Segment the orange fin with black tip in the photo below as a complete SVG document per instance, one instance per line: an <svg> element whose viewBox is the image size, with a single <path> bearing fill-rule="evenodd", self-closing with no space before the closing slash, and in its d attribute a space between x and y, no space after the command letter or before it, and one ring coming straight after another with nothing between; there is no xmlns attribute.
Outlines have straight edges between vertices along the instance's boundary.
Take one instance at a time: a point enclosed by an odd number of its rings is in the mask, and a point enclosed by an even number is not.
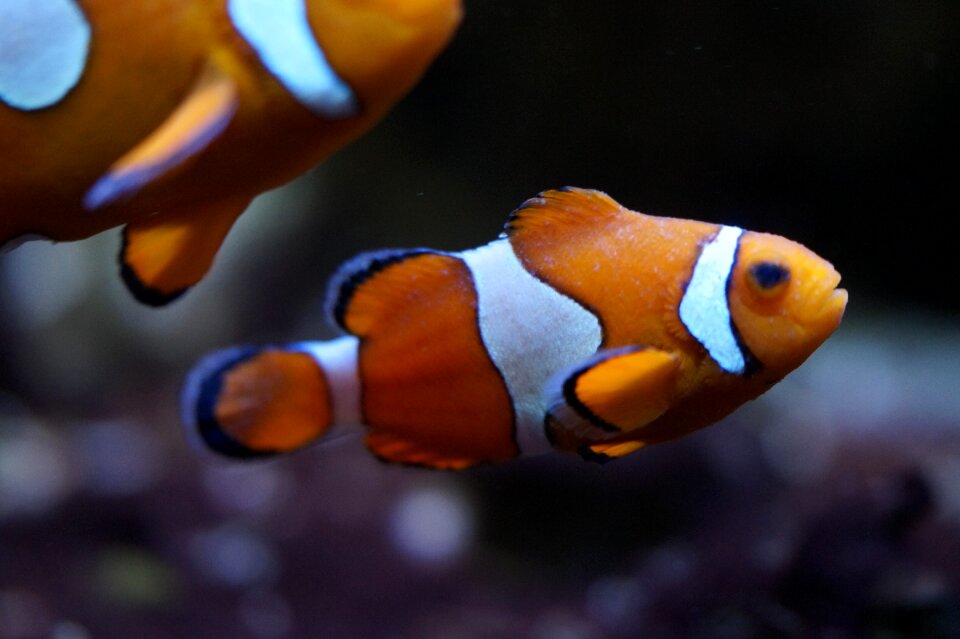
<svg viewBox="0 0 960 639"><path fill-rule="evenodd" d="M186 163L204 149L226 129L237 109L239 97L233 81L215 65L209 64L185 99L156 130L114 163L107 171L84 195L84 207L92 211L133 197L146 186Z"/></svg>
<svg viewBox="0 0 960 639"><path fill-rule="evenodd" d="M123 280L136 299L151 306L162 306L176 299L203 277L209 269L223 241L237 218L247 207L249 200L217 202L175 213L166 213L128 224L123 230L123 242L120 255L121 273Z"/></svg>
<svg viewBox="0 0 960 639"><path fill-rule="evenodd" d="M393 312L393 308L402 309L404 305L402 299L408 289L416 285L416 278L403 276L395 283L376 284L373 293L366 291L361 295L361 303L366 310L352 312L353 320L348 324L347 316L356 295L360 291L381 272L394 265L420 255L442 255L442 253L428 249L388 249L363 253L344 263L331 279L328 285L326 307L331 323L353 334L360 335L368 331L372 324ZM432 263L422 266L425 274L433 269Z"/></svg>
<svg viewBox="0 0 960 639"><path fill-rule="evenodd" d="M508 237L513 238L542 232L547 229L557 232L566 228L577 229L588 229L596 226L599 221L613 221L629 213L621 205L601 191L571 187L565 187L561 189L545 191L527 200L511 214L505 225L505 232Z"/></svg>
<svg viewBox="0 0 960 639"><path fill-rule="evenodd" d="M633 346L601 351L590 359L551 383L548 405L549 420L553 428L563 428L586 440L609 439L638 430L664 413L672 404L679 370L679 362L676 356L668 352L653 348Z"/></svg>
<svg viewBox="0 0 960 639"><path fill-rule="evenodd" d="M217 352L202 360L189 375L182 395L183 419L190 438L223 455L245 458L262 457L296 450L322 437L331 427L332 415L329 387L324 373L311 356L304 352L248 347L240 347Z"/></svg>
<svg viewBox="0 0 960 639"><path fill-rule="evenodd" d="M331 283L327 305L335 322L360 339L358 355L363 390L361 402L364 423L369 429L365 444L380 459L396 463L451 469L510 459L520 454L514 439L512 403L501 376L486 350L478 326L476 290L469 267L458 256L422 249L367 253L345 265Z"/></svg>
<svg viewBox="0 0 960 639"><path fill-rule="evenodd" d="M578 450L579 454L587 461L594 461L600 463L605 463L631 454L642 448L646 445L644 442L636 440L625 440L627 441L612 442L590 445L581 446Z"/></svg>

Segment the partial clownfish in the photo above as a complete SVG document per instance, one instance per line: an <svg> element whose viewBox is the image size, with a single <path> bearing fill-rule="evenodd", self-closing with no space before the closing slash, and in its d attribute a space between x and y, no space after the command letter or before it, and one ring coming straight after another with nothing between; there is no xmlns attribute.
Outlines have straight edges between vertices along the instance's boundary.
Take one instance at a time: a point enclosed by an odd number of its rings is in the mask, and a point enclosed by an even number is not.
<svg viewBox="0 0 960 639"><path fill-rule="evenodd" d="M555 450L576 451L593 461L615 458L709 425L765 391L800 364L839 326L848 297L833 266L802 246L778 236L700 222L651 216L627 210L602 192L569 188L545 192L523 204L509 219L503 237L482 247L457 253L422 249L374 252L348 262L330 283L328 306L332 320L349 334L331 341L298 343L280 347L242 347L216 352L200 362L188 378L183 397L184 419L190 433L214 451L232 456L257 457L292 451L324 437L336 425L361 429L368 449L383 460L451 470Z"/></svg>
<svg viewBox="0 0 960 639"><path fill-rule="evenodd" d="M131 291L143 302L160 306L202 279L233 222L257 194L291 180L372 126L412 86L451 37L461 16L460 0L3 0L0 4L0 244L11 248L24 239L77 240L125 223L122 272Z"/></svg>

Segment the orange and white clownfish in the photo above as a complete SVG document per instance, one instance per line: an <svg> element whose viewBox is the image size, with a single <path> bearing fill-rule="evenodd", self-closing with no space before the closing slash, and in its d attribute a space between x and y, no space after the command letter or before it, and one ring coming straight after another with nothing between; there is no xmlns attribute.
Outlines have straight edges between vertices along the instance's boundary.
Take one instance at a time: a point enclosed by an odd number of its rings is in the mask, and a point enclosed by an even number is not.
<svg viewBox="0 0 960 639"><path fill-rule="evenodd" d="M426 249L374 252L349 261L331 281L328 300L330 315L349 334L331 341L297 343L279 347L237 347L208 355L190 374L183 390L183 419L191 437L221 454L253 458L291 451L322 438L336 425L364 431L366 447L383 460L451 470L554 450L573 451L602 462L707 426L768 389L801 363L839 326L848 298L832 265L802 246L779 236L702 222L651 216L628 210L598 191L569 188L541 193L513 212L499 240L459 254Z"/></svg>
<svg viewBox="0 0 960 639"><path fill-rule="evenodd" d="M256 195L289 181L367 130L412 87L452 36L461 16L461 0L3 0L0 4L0 244L12 248L25 239L78 240L119 225L126 225L121 260L124 279L139 300L156 306L170 301L202 278L234 221Z"/></svg>

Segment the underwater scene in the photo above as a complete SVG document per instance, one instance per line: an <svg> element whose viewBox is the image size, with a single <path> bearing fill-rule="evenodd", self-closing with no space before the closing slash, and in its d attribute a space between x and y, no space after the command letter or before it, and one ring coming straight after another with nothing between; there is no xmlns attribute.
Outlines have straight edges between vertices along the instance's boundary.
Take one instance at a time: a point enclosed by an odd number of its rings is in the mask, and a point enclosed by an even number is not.
<svg viewBox="0 0 960 639"><path fill-rule="evenodd" d="M30 0L0 0L0 245L0 403L0 639L222 638L543 639L701 638L706 639L945 639L960 636L960 327L955 217L960 7L949 0L749 3L399 0Z"/></svg>

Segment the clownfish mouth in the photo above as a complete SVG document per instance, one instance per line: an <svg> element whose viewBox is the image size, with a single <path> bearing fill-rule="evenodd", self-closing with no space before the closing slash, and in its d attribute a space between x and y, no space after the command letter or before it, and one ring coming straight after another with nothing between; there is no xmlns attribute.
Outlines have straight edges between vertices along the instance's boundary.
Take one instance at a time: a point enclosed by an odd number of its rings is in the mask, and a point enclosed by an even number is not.
<svg viewBox="0 0 960 639"><path fill-rule="evenodd" d="M842 288L836 288L829 296L825 304L824 314L828 316L832 316L836 318L836 324L838 325L842 319L848 300L848 293L846 289Z"/></svg>
<svg viewBox="0 0 960 639"><path fill-rule="evenodd" d="M839 286L842 277L829 264L825 264L820 272L809 278L797 292L803 302L796 307L795 317L799 325L809 336L824 339L837 328L842 319L848 299L848 292Z"/></svg>
<svg viewBox="0 0 960 639"><path fill-rule="evenodd" d="M842 313L848 300L848 293L846 289L840 287L841 275L833 269L832 276L827 283L827 289L828 293L824 302L824 311L828 312L832 311Z"/></svg>
<svg viewBox="0 0 960 639"><path fill-rule="evenodd" d="M819 331L829 333L836 329L842 319L848 300L848 293L846 289L839 287L840 279L839 274L835 274L835 279L824 286L821 293L815 297L818 301L811 310L809 322L810 326Z"/></svg>
<svg viewBox="0 0 960 639"><path fill-rule="evenodd" d="M832 308L842 311L844 310L848 300L848 293L846 289L842 288L836 288L831 294L827 301L827 305Z"/></svg>

